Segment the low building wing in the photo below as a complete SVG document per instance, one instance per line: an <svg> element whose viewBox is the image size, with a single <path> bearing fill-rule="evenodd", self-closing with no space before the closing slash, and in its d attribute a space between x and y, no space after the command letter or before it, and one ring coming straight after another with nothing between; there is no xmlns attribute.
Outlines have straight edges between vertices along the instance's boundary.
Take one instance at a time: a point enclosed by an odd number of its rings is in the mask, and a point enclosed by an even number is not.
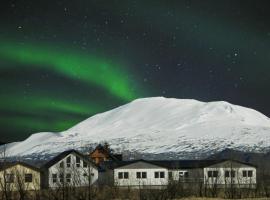
<svg viewBox="0 0 270 200"><path fill-rule="evenodd" d="M25 190L38 190L40 189L41 181L41 174L40 169L34 166L21 162L15 162L11 163L4 163L1 168L0 171L0 180L1 182L0 187L0 191L5 189L3 188L9 188L10 191L17 191L22 189Z"/></svg>
<svg viewBox="0 0 270 200"><path fill-rule="evenodd" d="M130 187L157 186L164 186L168 184L168 169L165 167L155 164L150 161L140 160L137 160L133 161L129 161L118 163L118 166L114 168L114 184L118 186Z"/></svg>
<svg viewBox="0 0 270 200"><path fill-rule="evenodd" d="M205 167L204 170L204 184L209 186L210 187L215 186L213 185L225 187L228 185L236 187L249 187L247 188L254 187L256 184L256 176L257 172L256 170L256 166L251 164L237 161L233 160L223 160L219 162Z"/></svg>

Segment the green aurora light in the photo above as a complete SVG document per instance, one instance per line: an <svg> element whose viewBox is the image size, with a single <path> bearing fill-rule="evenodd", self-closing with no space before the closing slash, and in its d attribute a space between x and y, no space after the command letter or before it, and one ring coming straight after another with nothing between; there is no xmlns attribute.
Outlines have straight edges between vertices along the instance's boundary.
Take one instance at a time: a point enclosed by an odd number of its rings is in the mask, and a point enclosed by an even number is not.
<svg viewBox="0 0 270 200"><path fill-rule="evenodd" d="M77 52L73 52L61 49L39 45L31 45L19 44L15 42L5 42L1 41L0 52L0 57L22 64L29 64L29 65L41 68L46 68L69 78L82 81L92 85L94 84L106 90L111 94L123 100L128 101L132 100L140 96L135 90L133 85L130 81L127 73L122 66L117 65L96 57ZM3 69L5 66L1 66Z"/></svg>

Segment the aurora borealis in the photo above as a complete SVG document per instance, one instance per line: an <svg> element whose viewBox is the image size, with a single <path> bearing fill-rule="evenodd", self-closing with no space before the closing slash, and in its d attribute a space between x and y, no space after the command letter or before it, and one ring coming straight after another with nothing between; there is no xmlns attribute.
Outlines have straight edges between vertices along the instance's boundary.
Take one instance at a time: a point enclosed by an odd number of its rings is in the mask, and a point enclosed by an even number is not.
<svg viewBox="0 0 270 200"><path fill-rule="evenodd" d="M79 80L83 81L89 84L95 84L107 90L110 94L125 100L132 100L136 98L138 93L135 95L130 83L129 85L128 77L124 72L125 68L119 69L119 65L116 64L114 65L97 58L93 57L89 55L82 55L82 53L69 52L65 52L66 50L61 49L57 51L49 48L43 47L39 45L33 46L21 45L17 45L13 43L9 43L1 42L0 53L4 59L9 59L20 64L34 65L35 68L41 68L46 67L55 72L55 73L59 73L72 79Z"/></svg>
<svg viewBox="0 0 270 200"><path fill-rule="evenodd" d="M68 0L44 1L2 0L0 8L0 113L1 141L14 141L24 139L33 133L43 131L62 131L95 114L106 111L141 97L159 96L194 99L205 101L225 100L231 103L253 108L270 116L270 69L270 34L268 1L231 0L209 1L182 0L178 1L150 1L128 0L123 1L83 0L74 1Z"/></svg>

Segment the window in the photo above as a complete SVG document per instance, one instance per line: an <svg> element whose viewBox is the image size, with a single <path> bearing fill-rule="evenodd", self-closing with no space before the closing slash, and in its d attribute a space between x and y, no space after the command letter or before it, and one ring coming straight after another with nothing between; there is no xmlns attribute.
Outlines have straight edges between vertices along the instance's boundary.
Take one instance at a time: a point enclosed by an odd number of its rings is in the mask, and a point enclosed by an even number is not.
<svg viewBox="0 0 270 200"><path fill-rule="evenodd" d="M233 179L236 175L236 171L232 170L231 172L231 176Z"/></svg>
<svg viewBox="0 0 270 200"><path fill-rule="evenodd" d="M136 174L136 178L140 179L141 178L145 179L146 177L147 179L147 173L145 172L137 172Z"/></svg>
<svg viewBox="0 0 270 200"><path fill-rule="evenodd" d="M254 171L250 170L248 172L248 177L253 177L253 172Z"/></svg>
<svg viewBox="0 0 270 200"><path fill-rule="evenodd" d="M63 168L64 166L64 162L62 162L64 161L60 162L60 168Z"/></svg>
<svg viewBox="0 0 270 200"><path fill-rule="evenodd" d="M169 179L172 179L172 172L169 172L168 175L169 175Z"/></svg>
<svg viewBox="0 0 270 200"><path fill-rule="evenodd" d="M155 172L155 178L165 178L165 172Z"/></svg>
<svg viewBox="0 0 270 200"><path fill-rule="evenodd" d="M248 171L244 170L242 172L243 177L247 177L247 172Z"/></svg>
<svg viewBox="0 0 270 200"><path fill-rule="evenodd" d="M69 183L71 182L71 174L66 174L66 182Z"/></svg>
<svg viewBox="0 0 270 200"><path fill-rule="evenodd" d="M6 174L6 182L9 183L14 183L14 174Z"/></svg>
<svg viewBox="0 0 270 200"><path fill-rule="evenodd" d="M225 177L227 177L225 178L230 177L230 171L226 170L225 173Z"/></svg>
<svg viewBox="0 0 270 200"><path fill-rule="evenodd" d="M71 157L69 155L66 160L66 164L67 168L70 168L71 162Z"/></svg>
<svg viewBox="0 0 270 200"><path fill-rule="evenodd" d="M60 182L63 183L64 181L64 175L62 174L60 174Z"/></svg>
<svg viewBox="0 0 270 200"><path fill-rule="evenodd" d="M165 172L160 172L160 178L165 178Z"/></svg>
<svg viewBox="0 0 270 200"><path fill-rule="evenodd" d="M129 177L129 173L128 172L124 172L124 179L128 179Z"/></svg>
<svg viewBox="0 0 270 200"><path fill-rule="evenodd" d="M179 177L188 177L189 175L190 174L186 171L180 171L179 173Z"/></svg>
<svg viewBox="0 0 270 200"><path fill-rule="evenodd" d="M226 178L230 177L234 178L236 173L233 169L232 171L226 170L225 172L225 176Z"/></svg>
<svg viewBox="0 0 270 200"><path fill-rule="evenodd" d="M243 177L253 177L253 171L251 170L243 170L242 173Z"/></svg>
<svg viewBox="0 0 270 200"><path fill-rule="evenodd" d="M25 182L28 183L32 182L32 174L25 174Z"/></svg>
<svg viewBox="0 0 270 200"><path fill-rule="evenodd" d="M118 178L121 179L128 179L129 177L129 173L127 172L118 172Z"/></svg>
<svg viewBox="0 0 270 200"><path fill-rule="evenodd" d="M80 157L76 156L76 167L80 167Z"/></svg>
<svg viewBox="0 0 270 200"><path fill-rule="evenodd" d="M213 171L213 177L218 177L218 171Z"/></svg>
<svg viewBox="0 0 270 200"><path fill-rule="evenodd" d="M123 172L118 172L118 179L123 179Z"/></svg>
<svg viewBox="0 0 270 200"><path fill-rule="evenodd" d="M83 173L83 176L86 177L87 177L87 173Z"/></svg>
<svg viewBox="0 0 270 200"><path fill-rule="evenodd" d="M57 182L57 174L52 174L52 182L55 183Z"/></svg>
<svg viewBox="0 0 270 200"><path fill-rule="evenodd" d="M87 168L87 166L88 166L86 161L83 161L83 168Z"/></svg>
<svg viewBox="0 0 270 200"><path fill-rule="evenodd" d="M146 172L142 172L142 178L147 178L147 173Z"/></svg>
<svg viewBox="0 0 270 200"><path fill-rule="evenodd" d="M215 178L218 177L218 171L214 170L215 171L208 171L208 177L214 178L213 177Z"/></svg>

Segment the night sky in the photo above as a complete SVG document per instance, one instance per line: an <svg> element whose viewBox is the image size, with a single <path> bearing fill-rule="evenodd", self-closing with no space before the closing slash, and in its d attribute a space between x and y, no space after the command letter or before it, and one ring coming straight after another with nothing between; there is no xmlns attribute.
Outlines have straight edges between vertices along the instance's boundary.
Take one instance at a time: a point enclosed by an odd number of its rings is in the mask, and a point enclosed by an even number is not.
<svg viewBox="0 0 270 200"><path fill-rule="evenodd" d="M109 110L137 98L155 96L195 99L203 101L225 100L231 103L253 108L270 116L270 9L269 1L227 0L162 1L94 0L1 0L0 7L0 141L15 141L24 139L33 133L44 131L62 131L97 113Z"/></svg>

